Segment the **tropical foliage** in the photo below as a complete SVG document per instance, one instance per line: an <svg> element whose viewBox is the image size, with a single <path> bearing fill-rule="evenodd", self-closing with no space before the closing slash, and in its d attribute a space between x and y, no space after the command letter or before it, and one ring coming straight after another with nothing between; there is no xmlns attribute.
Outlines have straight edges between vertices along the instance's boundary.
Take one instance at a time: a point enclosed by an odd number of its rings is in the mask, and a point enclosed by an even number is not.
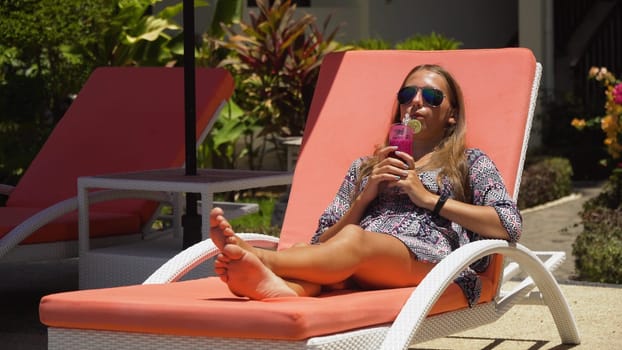
<svg viewBox="0 0 622 350"><path fill-rule="evenodd" d="M15 183L40 148L55 124L62 116L74 97L96 66L143 65L174 65L180 52L173 33L179 36L180 28L171 20L181 9L180 5L168 6L154 15L149 14L152 6L161 0L18 0L0 2L0 17L2 21L0 28L0 183Z"/></svg>
<svg viewBox="0 0 622 350"><path fill-rule="evenodd" d="M589 72L588 77L600 83L604 88L604 93L606 98L604 108L604 115L588 119L584 119L574 118L571 123L574 127L581 130L587 127L599 127L605 135L603 141L607 151L613 161L619 160L622 156L622 82L604 67L592 67Z"/></svg>
<svg viewBox="0 0 622 350"><path fill-rule="evenodd" d="M108 21L97 28L97 34L93 40L86 41L81 45L72 45L72 52L97 66L154 66L175 65L183 53L183 41L181 29L172 19L182 10L182 3L171 5L152 15L153 6L163 0L118 0L112 1L114 10Z"/></svg>
<svg viewBox="0 0 622 350"><path fill-rule="evenodd" d="M338 27L326 34L330 18L325 21L322 28L317 27L315 17L307 13L296 13L296 6L289 0L282 1L278 0L269 5L268 1L260 0L257 2L259 13L251 12L249 23L240 21L237 26L222 26L226 36L222 40L216 39L211 40L212 47L228 49L230 54L219 65L230 70L236 79L236 88L233 100L241 108L242 114L231 122L237 124L228 128L241 131L244 138L244 151L240 154L248 156L250 168L257 168L261 166L265 153L280 148L279 137L296 136L302 135L310 102L321 63L326 54L343 48L334 40ZM263 141L256 143L258 136Z"/></svg>

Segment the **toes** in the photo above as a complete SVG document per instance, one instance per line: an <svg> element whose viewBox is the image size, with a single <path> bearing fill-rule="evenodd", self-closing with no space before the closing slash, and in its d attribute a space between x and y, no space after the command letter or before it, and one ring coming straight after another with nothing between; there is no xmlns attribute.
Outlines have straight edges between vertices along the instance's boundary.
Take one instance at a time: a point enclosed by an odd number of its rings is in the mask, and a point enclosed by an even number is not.
<svg viewBox="0 0 622 350"><path fill-rule="evenodd" d="M217 258L214 262L214 266L217 267L226 267L230 261L230 259L229 259L225 257L221 258Z"/></svg>
<svg viewBox="0 0 622 350"><path fill-rule="evenodd" d="M214 270L216 274L223 282L227 282L228 281L228 277L227 270L223 268L216 268L215 266Z"/></svg>
<svg viewBox="0 0 622 350"><path fill-rule="evenodd" d="M216 258L214 262L214 272L219 276L222 281L226 283L229 280L227 272L228 272L228 265L230 261L230 259L224 255L223 254L219 254Z"/></svg>
<svg viewBox="0 0 622 350"><path fill-rule="evenodd" d="M224 214L224 211L219 207L213 207L211 211L210 210L210 215L213 217Z"/></svg>
<svg viewBox="0 0 622 350"><path fill-rule="evenodd" d="M238 260L243 256L244 252L242 248L237 245L233 244L226 244L222 250L223 255L231 260Z"/></svg>
<svg viewBox="0 0 622 350"><path fill-rule="evenodd" d="M231 261L228 257L221 253L222 254L218 254L216 258L216 262L214 263L222 262L220 263L225 263L225 264L230 262Z"/></svg>
<svg viewBox="0 0 622 350"><path fill-rule="evenodd" d="M223 234L228 237L230 237L234 236L235 232L233 230L231 226L227 226L227 227L223 229ZM228 222L227 225L229 225Z"/></svg>
<svg viewBox="0 0 622 350"><path fill-rule="evenodd" d="M214 207L211 211L210 214L210 222L212 226L215 226L218 222L220 220L218 219L223 217L224 213L222 209L218 207Z"/></svg>
<svg viewBox="0 0 622 350"><path fill-rule="evenodd" d="M230 225L223 216L218 216L216 219L216 221L217 227L224 231L224 230L231 229L231 227Z"/></svg>

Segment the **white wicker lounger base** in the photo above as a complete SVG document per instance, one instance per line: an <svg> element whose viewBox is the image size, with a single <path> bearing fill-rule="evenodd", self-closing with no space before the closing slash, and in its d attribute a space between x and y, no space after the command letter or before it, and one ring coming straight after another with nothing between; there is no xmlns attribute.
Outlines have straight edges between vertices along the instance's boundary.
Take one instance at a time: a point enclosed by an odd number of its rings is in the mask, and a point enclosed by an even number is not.
<svg viewBox="0 0 622 350"><path fill-rule="evenodd" d="M56 328L48 328L48 350L109 349L113 350L156 349L160 350L179 349L234 349L238 350L319 349L325 350L332 349L378 349L383 341L390 326L381 326L299 341L227 338L218 338L125 332ZM500 317L503 313L496 312L494 303L487 303L468 310L428 317L418 331L414 344L456 333L457 329L467 330L488 323Z"/></svg>

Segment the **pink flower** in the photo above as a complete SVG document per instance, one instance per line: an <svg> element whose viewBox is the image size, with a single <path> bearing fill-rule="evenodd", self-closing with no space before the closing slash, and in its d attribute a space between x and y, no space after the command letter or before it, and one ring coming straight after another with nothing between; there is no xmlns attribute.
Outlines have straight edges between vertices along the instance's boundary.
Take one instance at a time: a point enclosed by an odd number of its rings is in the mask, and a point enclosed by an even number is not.
<svg viewBox="0 0 622 350"><path fill-rule="evenodd" d="M612 95L613 95L613 99L614 103L621 105L622 105L622 83L619 83L614 87Z"/></svg>

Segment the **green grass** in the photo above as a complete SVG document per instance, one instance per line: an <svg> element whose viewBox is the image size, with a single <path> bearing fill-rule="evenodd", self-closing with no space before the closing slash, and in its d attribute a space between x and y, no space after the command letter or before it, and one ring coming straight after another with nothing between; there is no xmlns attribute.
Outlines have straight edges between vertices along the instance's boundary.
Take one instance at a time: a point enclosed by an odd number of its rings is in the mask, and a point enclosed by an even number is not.
<svg viewBox="0 0 622 350"><path fill-rule="evenodd" d="M219 201L254 203L259 204L259 212L246 215L229 220L235 232L248 233L260 233L279 237L281 227L271 225L274 207L283 191L279 191L233 193L221 194L216 194L213 199ZM159 230L170 228L172 224L171 219L157 219L153 224L152 229ZM162 216L168 216L172 215L172 207L168 206L164 206L161 210Z"/></svg>
<svg viewBox="0 0 622 350"><path fill-rule="evenodd" d="M280 233L280 227L271 225L272 214L274 210L275 205L278 201L280 193L276 192L267 192L263 193L257 193L247 196L240 196L239 198L235 198L235 202L256 203L259 205L259 211L256 213L246 215L230 220L230 222L236 232L261 233L276 236ZM216 195L214 200L220 200L231 201L231 198L224 195Z"/></svg>

